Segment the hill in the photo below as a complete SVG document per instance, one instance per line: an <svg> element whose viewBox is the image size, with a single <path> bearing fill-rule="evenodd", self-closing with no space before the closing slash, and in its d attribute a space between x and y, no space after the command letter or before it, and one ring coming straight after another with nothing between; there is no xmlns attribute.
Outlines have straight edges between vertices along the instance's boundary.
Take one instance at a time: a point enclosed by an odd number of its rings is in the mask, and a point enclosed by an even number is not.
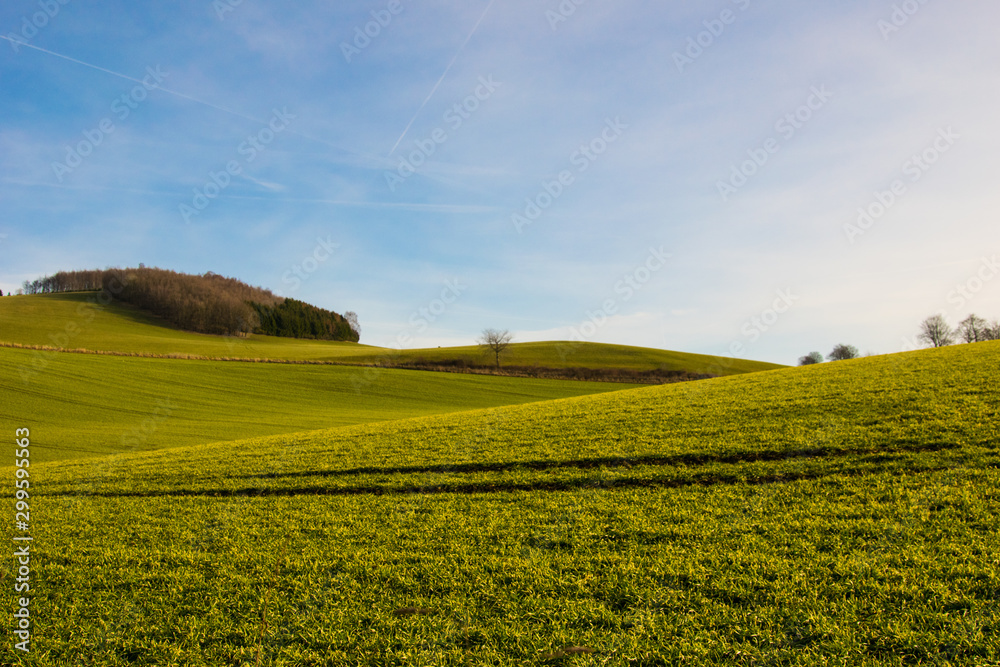
<svg viewBox="0 0 1000 667"><path fill-rule="evenodd" d="M997 446L1000 343L977 344L445 415L82 461L48 463L30 468L42 483L30 502L43 541L36 542L33 611L47 623L35 646L50 664L164 664L182 655L186 664L363 665L666 664L996 664L1000 657L996 515L1000 514L1000 458Z"/></svg>
<svg viewBox="0 0 1000 667"><path fill-rule="evenodd" d="M141 266L136 268L61 272L25 283L22 291L30 295L88 291L93 293L87 297L95 305L103 305L115 301L132 305L159 317L181 329L194 332L228 335L243 335L254 332L285 337L358 341L360 330L355 313L342 315L299 301L276 296L267 290L209 272L202 275L193 275Z"/></svg>
<svg viewBox="0 0 1000 667"><path fill-rule="evenodd" d="M189 355L202 357L334 362L385 366L428 365L456 370L459 365L487 365L476 347L395 350L344 342L304 340L258 335L239 337L214 336L185 332L137 308L115 302L96 308L87 293L63 293L0 298L0 343L158 355ZM553 368L582 368L625 369L640 371L674 371L695 374L726 375L782 368L775 364L646 348L578 342L514 343L504 364Z"/></svg>
<svg viewBox="0 0 1000 667"><path fill-rule="evenodd" d="M239 337L202 334L185 331L163 319L134 306L114 301L99 303L92 293L79 292L0 297L0 342L71 349L81 349L135 354L204 356L209 357L271 358L281 360L321 360L347 356L371 348L351 342L310 340L257 335Z"/></svg>
<svg viewBox="0 0 1000 667"><path fill-rule="evenodd" d="M373 372L359 367L240 363L57 353L0 348L0 374L6 381L0 385L0 411L6 423L32 428L36 461L103 455L268 435L559 398L620 389L617 384L460 375L384 369Z"/></svg>
<svg viewBox="0 0 1000 667"><path fill-rule="evenodd" d="M724 376L785 368L781 365L764 362L622 345L573 341L550 341L546 342L513 343L503 361L504 368L591 369L603 369L641 372L652 371L687 373L695 375ZM367 350L351 356L354 363L384 363L388 365L441 368L492 368L492 361L483 355L478 346L402 350Z"/></svg>

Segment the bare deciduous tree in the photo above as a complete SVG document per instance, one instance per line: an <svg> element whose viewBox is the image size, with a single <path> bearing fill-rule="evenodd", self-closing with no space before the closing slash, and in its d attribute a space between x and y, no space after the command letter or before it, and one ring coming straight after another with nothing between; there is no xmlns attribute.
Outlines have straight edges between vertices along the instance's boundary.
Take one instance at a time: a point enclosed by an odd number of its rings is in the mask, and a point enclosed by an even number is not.
<svg viewBox="0 0 1000 667"><path fill-rule="evenodd" d="M995 320L987 326L984 333L985 337L984 340L1000 340L1000 321Z"/></svg>
<svg viewBox="0 0 1000 667"><path fill-rule="evenodd" d="M822 363L824 359L823 355L819 352L813 351L807 355L800 357L799 362L799 366L811 365L816 364Z"/></svg>
<svg viewBox="0 0 1000 667"><path fill-rule="evenodd" d="M360 334L361 330L357 314L353 311L348 311L344 313L344 317L348 323L350 327L358 336L360 339Z"/></svg>
<svg viewBox="0 0 1000 667"><path fill-rule="evenodd" d="M989 325L986 320L974 314L970 314L966 319L960 322L956 333L960 339L967 343L975 343L987 340Z"/></svg>
<svg viewBox="0 0 1000 667"><path fill-rule="evenodd" d="M921 341L929 344L935 347L941 347L953 344L955 341L955 334L942 315L938 314L926 318L921 324L921 330L917 337Z"/></svg>
<svg viewBox="0 0 1000 667"><path fill-rule="evenodd" d="M483 330L482 334L477 341L484 352L493 354L496 364L498 370L500 367L500 357L509 347L513 339L513 335L507 330L500 331L492 328L488 328Z"/></svg>
<svg viewBox="0 0 1000 667"><path fill-rule="evenodd" d="M830 361L845 360L858 358L860 354L857 348L852 345L838 344L828 356Z"/></svg>

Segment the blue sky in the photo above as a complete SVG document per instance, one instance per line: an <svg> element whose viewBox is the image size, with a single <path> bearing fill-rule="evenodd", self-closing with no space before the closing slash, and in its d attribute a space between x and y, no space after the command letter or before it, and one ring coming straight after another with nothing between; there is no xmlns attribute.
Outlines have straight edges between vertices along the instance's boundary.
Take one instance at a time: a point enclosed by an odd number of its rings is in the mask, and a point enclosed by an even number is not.
<svg viewBox="0 0 1000 667"><path fill-rule="evenodd" d="M302 2L293 4L243 0L155 3L10 0L0 10L0 290L57 270L147 265L195 273L214 271L331 309L359 313L364 343L394 347L470 344L484 327L509 328L519 341L578 338L791 363L813 349L826 354L839 341L879 354L903 350L925 316L940 312L956 323L971 312L1000 319L998 154L1000 150L1000 43L994 38L1000 7L990 0L808 3L747 0L689 3L577 0Z"/></svg>

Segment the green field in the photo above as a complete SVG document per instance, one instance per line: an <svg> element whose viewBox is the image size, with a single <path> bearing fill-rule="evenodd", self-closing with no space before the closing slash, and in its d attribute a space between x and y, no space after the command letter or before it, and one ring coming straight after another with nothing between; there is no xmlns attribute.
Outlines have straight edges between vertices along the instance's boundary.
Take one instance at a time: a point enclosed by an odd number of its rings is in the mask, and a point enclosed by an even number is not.
<svg viewBox="0 0 1000 667"><path fill-rule="evenodd" d="M92 355L0 348L0 422L32 428L37 460L51 460L212 442L536 401L617 390L630 385L439 373L326 365L265 364Z"/></svg>
<svg viewBox="0 0 1000 667"><path fill-rule="evenodd" d="M98 293L66 293L0 298L0 342L61 348L163 355L189 355L213 358L230 358L325 361L359 364L397 365L421 360L433 362L463 359L480 364L491 363L475 346L421 350L396 350L342 342L314 341L255 335L239 338L190 333L172 328L160 320L132 307L115 302L102 306L96 301ZM777 364L628 346L571 342L515 343L503 362L518 365L533 365L557 368L580 367L678 371L726 375L782 368Z"/></svg>
<svg viewBox="0 0 1000 667"><path fill-rule="evenodd" d="M4 647L10 663L39 665L899 665L1000 665L1000 456L998 450L1000 343L983 343L807 367L271 437L32 465L34 645L28 659ZM10 582L5 580L8 608L14 608Z"/></svg>
<svg viewBox="0 0 1000 667"><path fill-rule="evenodd" d="M0 342L6 342L62 348L166 355L171 354L211 357L235 357L304 360L335 360L382 349L345 342L315 341L265 336L252 336L245 338L219 336L182 331L156 317L129 305L114 301L103 305L98 299L99 293L78 292L0 298Z"/></svg>

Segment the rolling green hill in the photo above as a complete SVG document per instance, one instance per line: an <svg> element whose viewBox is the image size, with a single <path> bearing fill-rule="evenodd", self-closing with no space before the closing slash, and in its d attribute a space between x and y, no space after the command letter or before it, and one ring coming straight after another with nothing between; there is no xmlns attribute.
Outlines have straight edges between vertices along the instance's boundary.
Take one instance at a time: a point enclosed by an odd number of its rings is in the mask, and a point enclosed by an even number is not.
<svg viewBox="0 0 1000 667"><path fill-rule="evenodd" d="M993 665L1000 662L1000 532L1000 453L998 447L1000 343L994 342L376 424L32 466L35 545L32 612L45 621L29 664L62 665L512 665L553 664Z"/></svg>
<svg viewBox="0 0 1000 667"><path fill-rule="evenodd" d="M567 341L513 343L503 361L503 365L534 366L557 368L578 367L604 369L686 371L691 373L723 376L779 369L784 366L763 362L621 345ZM463 360L471 364L491 364L491 360L483 356L477 346L407 350L401 351L384 350L376 352L371 350L351 356L351 362L376 363L382 361L399 364L422 362L432 364Z"/></svg>
<svg viewBox="0 0 1000 667"><path fill-rule="evenodd" d="M116 302L102 305L96 301L98 293L77 292L0 298L0 342L128 353L171 354L216 357L268 358L294 360L338 359L373 349L356 343L308 340L255 335L245 338L219 336L182 331L151 315L129 305Z"/></svg>
<svg viewBox="0 0 1000 667"><path fill-rule="evenodd" d="M464 359L480 363L489 362L475 347L437 348L426 350L394 350L351 343L293 339L254 335L243 338L215 336L180 331L137 309L113 302L99 309L90 303L98 293L65 293L0 298L0 342L63 348L163 355L189 355L213 358L234 358L327 361L362 364L397 365L424 360L432 362ZM682 371L700 374L726 375L776 369L779 365L753 361L682 353L655 349L593 343L552 342L514 344L506 360L507 364L544 366L556 368L579 367Z"/></svg>
<svg viewBox="0 0 1000 667"><path fill-rule="evenodd" d="M263 364L79 354L0 348L0 419L4 423L33 429L37 459L47 460L204 443L225 440L543 400L621 389L630 385L455 374L324 365Z"/></svg>

